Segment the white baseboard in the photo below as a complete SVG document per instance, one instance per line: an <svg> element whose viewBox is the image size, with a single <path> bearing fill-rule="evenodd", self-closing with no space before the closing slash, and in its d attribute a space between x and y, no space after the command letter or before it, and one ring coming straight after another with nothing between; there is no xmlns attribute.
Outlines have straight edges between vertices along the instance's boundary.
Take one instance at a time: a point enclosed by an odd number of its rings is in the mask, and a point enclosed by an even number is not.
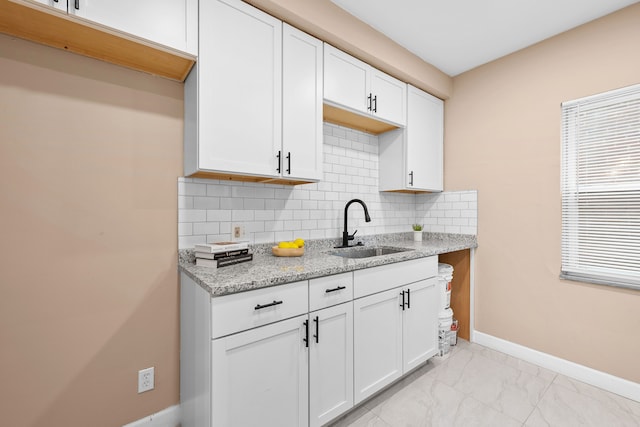
<svg viewBox="0 0 640 427"><path fill-rule="evenodd" d="M180 427L181 420L180 413L180 405L174 405L159 412L125 425L124 427Z"/></svg>
<svg viewBox="0 0 640 427"><path fill-rule="evenodd" d="M542 352L508 341L478 331L474 331L473 342L515 357L561 374L636 401L640 403L640 384L600 371Z"/></svg>

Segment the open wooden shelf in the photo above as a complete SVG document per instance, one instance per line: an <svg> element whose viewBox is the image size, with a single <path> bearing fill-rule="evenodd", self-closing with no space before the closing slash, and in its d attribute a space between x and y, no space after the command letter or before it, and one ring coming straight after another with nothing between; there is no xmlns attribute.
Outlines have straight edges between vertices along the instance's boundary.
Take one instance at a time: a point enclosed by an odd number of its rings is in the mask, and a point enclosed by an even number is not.
<svg viewBox="0 0 640 427"><path fill-rule="evenodd" d="M451 287L451 296L450 307L452 308L454 317L458 320L458 337L469 340L470 334L470 249L463 250L439 255L439 262L452 265L454 269Z"/></svg>
<svg viewBox="0 0 640 427"><path fill-rule="evenodd" d="M223 180L260 183L286 185L297 185L311 183L315 181L303 180L297 180L282 178L265 177L242 175L228 174L230 173L215 172L201 171L187 176L190 178L201 178Z"/></svg>
<svg viewBox="0 0 640 427"><path fill-rule="evenodd" d="M397 126L377 120L374 118L361 115L326 104L323 104L323 115L324 121L377 135L398 128Z"/></svg>
<svg viewBox="0 0 640 427"><path fill-rule="evenodd" d="M119 65L178 81L184 81L196 60L193 56L123 33L78 17L72 16L45 5L28 1L0 0L0 32L10 35Z"/></svg>

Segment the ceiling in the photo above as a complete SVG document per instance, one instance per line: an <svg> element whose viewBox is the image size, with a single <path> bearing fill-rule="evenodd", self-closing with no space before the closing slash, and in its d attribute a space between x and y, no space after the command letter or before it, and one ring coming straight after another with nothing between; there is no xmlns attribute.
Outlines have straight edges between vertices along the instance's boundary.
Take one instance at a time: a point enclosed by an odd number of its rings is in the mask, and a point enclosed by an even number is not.
<svg viewBox="0 0 640 427"><path fill-rule="evenodd" d="M638 0L434 0L330 0L339 6L450 76L456 75L526 47L637 2Z"/></svg>

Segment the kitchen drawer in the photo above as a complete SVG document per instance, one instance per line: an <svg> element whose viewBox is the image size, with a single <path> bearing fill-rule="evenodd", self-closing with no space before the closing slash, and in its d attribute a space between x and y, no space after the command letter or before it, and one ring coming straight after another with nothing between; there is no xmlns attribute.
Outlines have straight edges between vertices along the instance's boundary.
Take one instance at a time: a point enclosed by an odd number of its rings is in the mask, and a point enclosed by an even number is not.
<svg viewBox="0 0 640 427"><path fill-rule="evenodd" d="M360 270L354 272L354 298L357 298L383 291L433 277L437 275L438 269L438 257L436 256L422 258Z"/></svg>
<svg viewBox="0 0 640 427"><path fill-rule="evenodd" d="M308 312L308 284L306 280L297 282L219 297L212 298L211 302L212 324L211 332L214 339L223 336L293 317Z"/></svg>
<svg viewBox="0 0 640 427"><path fill-rule="evenodd" d="M309 280L309 311L313 311L339 304L353 299L353 272L348 272Z"/></svg>

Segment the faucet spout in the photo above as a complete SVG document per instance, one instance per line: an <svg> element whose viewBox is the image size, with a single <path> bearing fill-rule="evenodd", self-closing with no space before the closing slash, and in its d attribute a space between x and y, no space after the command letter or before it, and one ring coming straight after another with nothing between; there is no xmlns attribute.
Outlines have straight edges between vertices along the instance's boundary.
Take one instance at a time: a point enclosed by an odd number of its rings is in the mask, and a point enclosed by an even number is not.
<svg viewBox="0 0 640 427"><path fill-rule="evenodd" d="M340 247L349 247L348 241L354 239L355 231L351 236L348 232L348 209L351 204L355 203L359 203L363 207L365 216L365 222L370 222L371 221L366 204L362 200L358 199L352 199L345 205L344 214L344 226L342 246Z"/></svg>

